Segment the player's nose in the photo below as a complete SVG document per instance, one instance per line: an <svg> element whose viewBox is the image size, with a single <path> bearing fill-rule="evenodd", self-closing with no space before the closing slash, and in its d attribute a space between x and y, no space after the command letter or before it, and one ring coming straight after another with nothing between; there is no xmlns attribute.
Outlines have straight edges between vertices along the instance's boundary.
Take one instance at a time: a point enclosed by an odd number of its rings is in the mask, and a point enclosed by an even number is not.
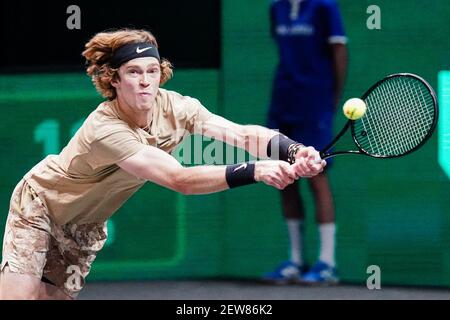
<svg viewBox="0 0 450 320"><path fill-rule="evenodd" d="M146 73L143 73L143 74L140 79L140 85L146 87L150 84L149 77Z"/></svg>

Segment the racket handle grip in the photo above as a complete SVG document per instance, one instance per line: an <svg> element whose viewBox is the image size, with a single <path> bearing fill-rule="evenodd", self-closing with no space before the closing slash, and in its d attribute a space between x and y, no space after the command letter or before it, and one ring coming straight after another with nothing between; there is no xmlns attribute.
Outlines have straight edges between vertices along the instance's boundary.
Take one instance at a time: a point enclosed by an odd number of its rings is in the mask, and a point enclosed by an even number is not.
<svg viewBox="0 0 450 320"><path fill-rule="evenodd" d="M333 154L326 154L326 152L325 151L321 151L319 152L321 159L321 160L325 160L335 155Z"/></svg>
<svg viewBox="0 0 450 320"><path fill-rule="evenodd" d="M321 152L318 154L321 156L319 156L314 159L314 163L319 164L320 164L323 159L323 153Z"/></svg>

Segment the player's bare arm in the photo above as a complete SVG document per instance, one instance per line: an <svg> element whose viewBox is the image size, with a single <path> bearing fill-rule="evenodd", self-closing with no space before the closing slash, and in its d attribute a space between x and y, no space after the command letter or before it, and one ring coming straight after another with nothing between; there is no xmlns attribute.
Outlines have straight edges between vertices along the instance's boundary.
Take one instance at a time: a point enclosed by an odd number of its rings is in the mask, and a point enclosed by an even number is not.
<svg viewBox="0 0 450 320"><path fill-rule="evenodd" d="M281 189L295 180L295 173L287 162L273 160L259 161L253 164L244 163L230 166L208 166L184 167L173 157L169 154L152 146L147 146L134 155L117 164L126 171L138 177L158 184L184 194L204 194L222 191L227 189L233 187L260 181L268 185Z"/></svg>
<svg viewBox="0 0 450 320"><path fill-rule="evenodd" d="M202 124L202 134L206 136L213 137L238 147L244 149L257 158L265 159L271 157L268 153L268 147L273 141L279 144L279 140L285 138L280 136L280 132L256 125L240 125L226 119L217 115L215 115ZM320 161L320 157L318 151L311 147L305 147L297 143L298 148L294 149L292 155L295 162L292 167L295 172L297 177L312 177L323 171L326 161ZM285 145L290 144L285 139ZM295 144L294 140L289 142Z"/></svg>

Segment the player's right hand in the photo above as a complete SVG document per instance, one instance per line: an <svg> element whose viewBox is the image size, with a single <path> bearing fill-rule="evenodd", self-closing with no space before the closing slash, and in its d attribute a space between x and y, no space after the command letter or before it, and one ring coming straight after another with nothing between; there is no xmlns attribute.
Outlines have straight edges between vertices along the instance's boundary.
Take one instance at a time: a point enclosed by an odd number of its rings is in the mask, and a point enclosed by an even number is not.
<svg viewBox="0 0 450 320"><path fill-rule="evenodd" d="M326 165L326 161L321 159L319 152L312 147L304 147L297 152L295 156L296 157L295 162L292 167L297 177L301 177L308 178L313 177L322 172Z"/></svg>
<svg viewBox="0 0 450 320"><path fill-rule="evenodd" d="M296 175L294 169L288 162L276 160L265 160L261 161L257 161L255 164L255 180L263 182L268 185L272 186L280 190L284 189L288 185L293 183L296 179Z"/></svg>

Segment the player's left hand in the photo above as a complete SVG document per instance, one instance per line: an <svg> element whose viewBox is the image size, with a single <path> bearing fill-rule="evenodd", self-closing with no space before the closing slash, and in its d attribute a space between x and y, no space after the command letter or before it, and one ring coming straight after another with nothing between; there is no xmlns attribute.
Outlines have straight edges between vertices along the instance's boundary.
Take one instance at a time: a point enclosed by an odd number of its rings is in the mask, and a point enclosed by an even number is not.
<svg viewBox="0 0 450 320"><path fill-rule="evenodd" d="M319 152L315 148L311 147L306 147L299 149L295 156L296 161L292 166L297 177L297 178L302 177L310 178L315 176L323 171L326 165L326 161L321 159Z"/></svg>

